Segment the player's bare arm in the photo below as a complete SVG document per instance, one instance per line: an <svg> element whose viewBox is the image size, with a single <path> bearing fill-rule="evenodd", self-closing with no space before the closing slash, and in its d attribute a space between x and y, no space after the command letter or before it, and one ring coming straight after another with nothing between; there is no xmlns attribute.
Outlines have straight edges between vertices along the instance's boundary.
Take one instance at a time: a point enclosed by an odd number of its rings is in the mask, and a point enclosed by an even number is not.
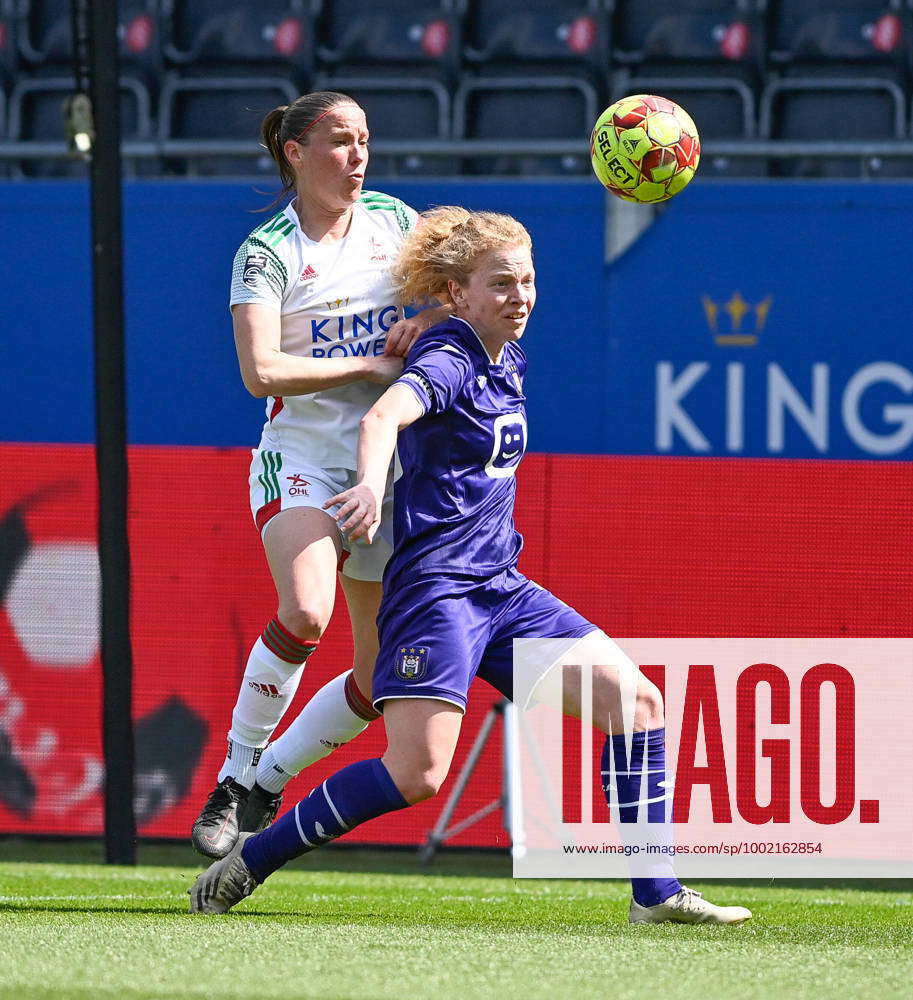
<svg viewBox="0 0 913 1000"><path fill-rule="evenodd" d="M256 304L237 304L232 309L235 342L243 383L254 397L301 395L328 389L364 380L383 385L392 384L402 371L402 357L383 355L377 357L313 358L291 355L280 350L281 330L281 315L267 306Z"/></svg>
<svg viewBox="0 0 913 1000"><path fill-rule="evenodd" d="M453 308L450 304L446 304L425 309L413 316L397 321L388 331L384 348L385 356L405 357L418 337L426 330L447 318Z"/></svg>
<svg viewBox="0 0 913 1000"><path fill-rule="evenodd" d="M342 530L352 539L365 537L372 542L380 520L380 509L386 486L388 472L393 457L398 432L424 415L425 411L412 390L407 385L395 384L386 392L361 420L358 447L358 483L352 488L329 499L324 505L325 509L338 504L339 508L334 515Z"/></svg>

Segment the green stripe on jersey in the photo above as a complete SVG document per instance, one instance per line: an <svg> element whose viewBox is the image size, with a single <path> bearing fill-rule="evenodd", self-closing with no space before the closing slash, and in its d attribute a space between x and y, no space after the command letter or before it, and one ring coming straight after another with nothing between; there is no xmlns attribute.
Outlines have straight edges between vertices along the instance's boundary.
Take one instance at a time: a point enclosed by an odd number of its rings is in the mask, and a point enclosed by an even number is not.
<svg viewBox="0 0 913 1000"><path fill-rule="evenodd" d="M287 218L283 212L276 215L262 225L251 234L262 240L267 246L275 247L294 231L295 226L293 222Z"/></svg>
<svg viewBox="0 0 913 1000"><path fill-rule="evenodd" d="M275 247L294 231L294 224L287 220L284 224L279 226L265 238L265 242L271 247Z"/></svg>
<svg viewBox="0 0 913 1000"><path fill-rule="evenodd" d="M263 471L257 478L264 490L264 503L269 503L280 498L280 491L278 475L282 467L282 457L280 452L262 451L261 456Z"/></svg>
<svg viewBox="0 0 913 1000"><path fill-rule="evenodd" d="M412 220L404 203L398 199L380 192L362 192L360 202L367 211L382 210L394 213L401 231L404 235L413 228Z"/></svg>
<svg viewBox="0 0 913 1000"><path fill-rule="evenodd" d="M254 234L261 234L270 232L278 226L282 221L286 219L284 212L280 212L270 218L253 231Z"/></svg>
<svg viewBox="0 0 913 1000"><path fill-rule="evenodd" d="M360 201L364 203L383 201L392 203L395 199L391 196L381 192L367 191L363 191L360 197Z"/></svg>

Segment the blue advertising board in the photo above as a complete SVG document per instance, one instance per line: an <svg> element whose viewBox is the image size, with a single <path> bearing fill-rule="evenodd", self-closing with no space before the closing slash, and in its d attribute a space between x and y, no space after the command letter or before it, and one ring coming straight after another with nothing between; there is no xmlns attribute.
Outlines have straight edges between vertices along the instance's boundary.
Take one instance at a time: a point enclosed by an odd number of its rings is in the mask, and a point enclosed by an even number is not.
<svg viewBox="0 0 913 1000"><path fill-rule="evenodd" d="M397 182L378 186L420 209L450 202L515 214L533 235L539 300L523 344L529 356L530 450L555 453L903 459L913 458L913 365L907 331L913 296L907 247L913 214L913 184L695 184L662 209L636 242L609 266L605 259L607 196L595 182ZM171 182L125 184L125 261L130 441L137 444L249 445L257 440L264 404L247 396L238 377L227 304L230 263L237 245L264 217L256 212L271 200L245 183ZM5 391L0 400L0 437L7 441L89 442L94 438L88 192L81 182L4 183L1 214L8 255L4 317Z"/></svg>
<svg viewBox="0 0 913 1000"><path fill-rule="evenodd" d="M909 248L913 208L913 186L805 184L699 186L684 193L606 273L608 334L611 350L605 378L611 416L602 445L612 453L909 459L913 453L913 354L908 333L913 301Z"/></svg>

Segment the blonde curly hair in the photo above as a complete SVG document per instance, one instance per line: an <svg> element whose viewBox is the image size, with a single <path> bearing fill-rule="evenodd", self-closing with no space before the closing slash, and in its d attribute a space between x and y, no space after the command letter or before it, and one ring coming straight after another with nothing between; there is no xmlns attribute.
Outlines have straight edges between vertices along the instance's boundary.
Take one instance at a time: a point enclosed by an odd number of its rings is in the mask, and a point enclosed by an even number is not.
<svg viewBox="0 0 913 1000"><path fill-rule="evenodd" d="M423 213L416 228L406 236L392 270L393 282L402 301L415 304L448 300L447 283L449 279L465 284L481 256L493 249L504 246L523 246L531 249L531 238L524 226L512 216L490 212L472 212L458 206L441 206Z"/></svg>

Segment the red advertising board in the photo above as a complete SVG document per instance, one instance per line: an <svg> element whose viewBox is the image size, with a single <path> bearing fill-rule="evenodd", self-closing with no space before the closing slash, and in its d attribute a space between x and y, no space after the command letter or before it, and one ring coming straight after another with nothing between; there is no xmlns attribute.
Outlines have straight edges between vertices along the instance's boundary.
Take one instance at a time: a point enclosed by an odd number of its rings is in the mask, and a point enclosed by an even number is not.
<svg viewBox="0 0 913 1000"><path fill-rule="evenodd" d="M913 531L910 467L907 463L541 455L527 456L519 473L518 525L527 540L520 568L612 634L650 636L901 636L911 634ZM133 446L130 451L134 713L137 743L137 812L141 836L184 838L222 763L227 726L249 646L275 611L274 592L246 505L247 449ZM93 450L86 445L6 445L0 451L6 474L0 489L0 832L99 834L102 826L101 673L98 652L97 496ZM340 596L330 628L309 665L288 719L318 687L350 664L351 648L344 603ZM433 825L444 803L442 797L360 827L358 840L376 843L418 843ZM290 802L344 763L383 752L383 727L378 721L359 739L301 775L288 789ZM458 809L457 819L497 798L502 787L498 727ZM446 795L495 694L482 682L476 684ZM497 846L507 842L497 811L455 838L455 844Z"/></svg>

